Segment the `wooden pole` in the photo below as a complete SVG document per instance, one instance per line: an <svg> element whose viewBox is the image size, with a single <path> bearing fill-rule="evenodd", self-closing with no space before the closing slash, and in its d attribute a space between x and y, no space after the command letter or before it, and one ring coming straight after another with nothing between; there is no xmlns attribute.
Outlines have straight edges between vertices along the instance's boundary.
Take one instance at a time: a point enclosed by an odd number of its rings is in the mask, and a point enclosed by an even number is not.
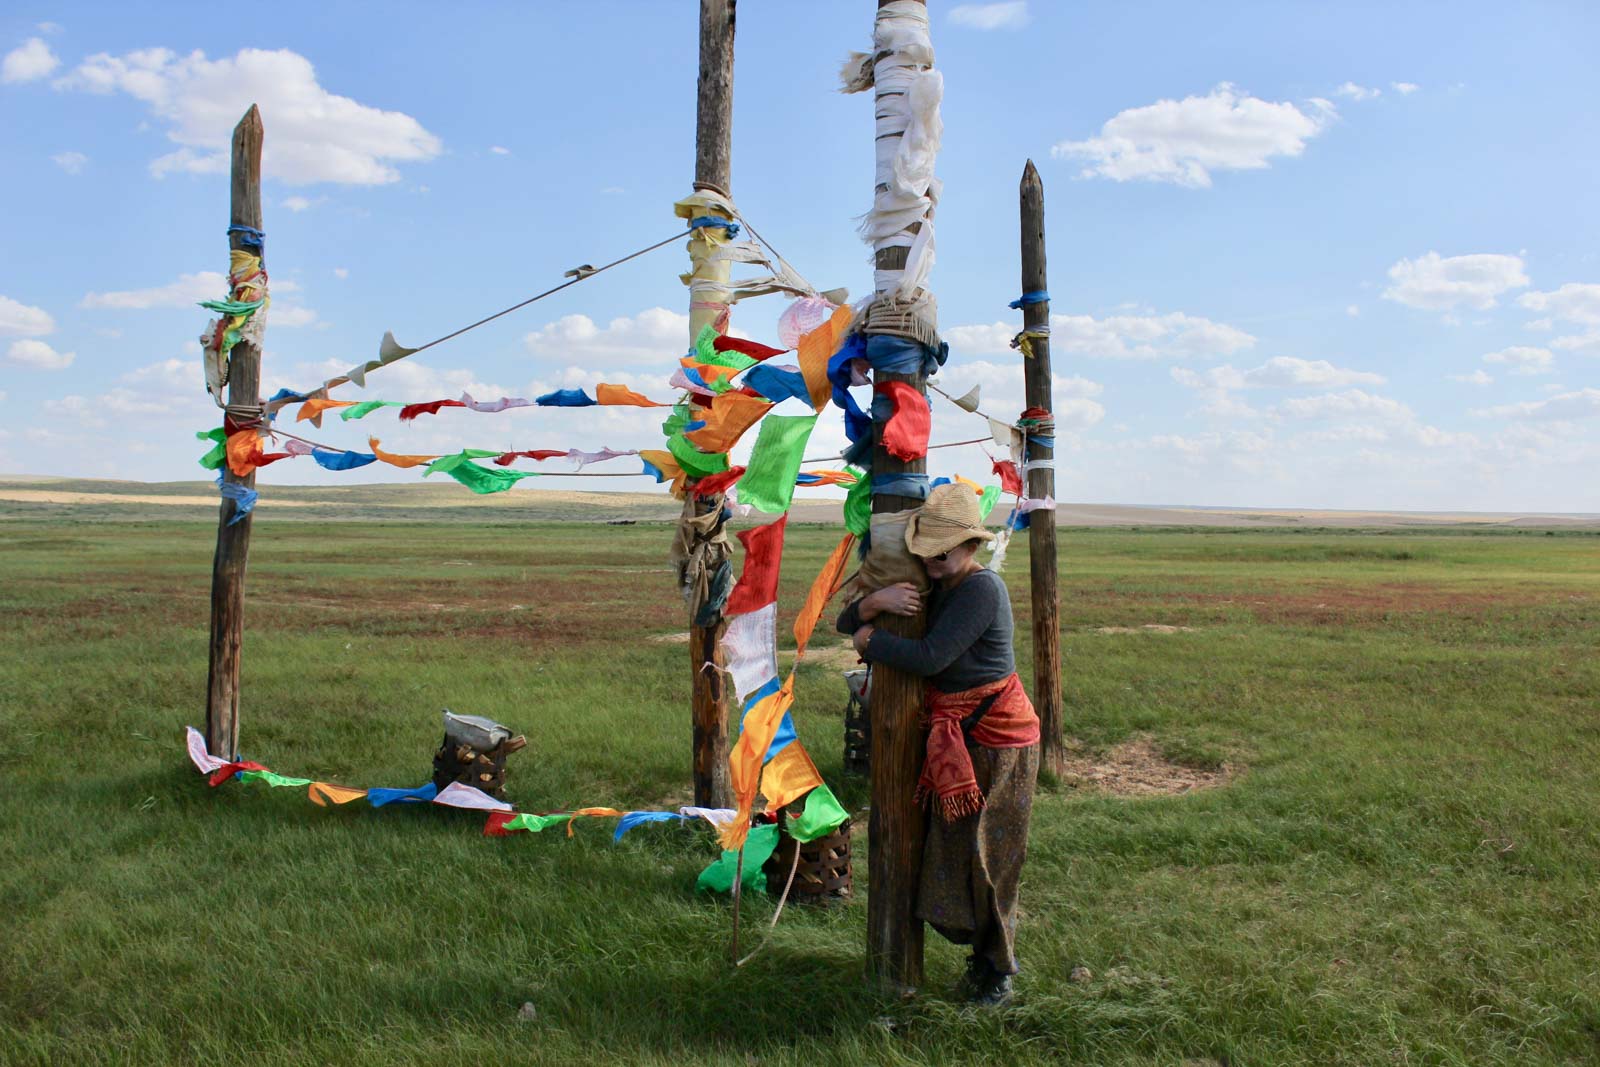
<svg viewBox="0 0 1600 1067"><path fill-rule="evenodd" d="M919 724L925 680L879 664L873 667L871 702L871 804L869 822L868 973L872 980L901 996L921 985L923 973L924 929L914 910L925 838L925 815L913 799L926 747ZM926 460L899 461L882 444L883 423L874 422L873 475L926 472ZM891 633L920 638L926 622L921 614L911 618L881 614L875 622ZM919 507L921 499L873 492L873 515L898 512ZM885 271L906 266L908 248L894 247L876 250L874 266ZM905 381L921 392L927 392L924 374L874 373L874 381ZM882 87L876 87L874 114L881 105ZM890 0L876 0L876 7L881 10Z"/></svg>
<svg viewBox="0 0 1600 1067"><path fill-rule="evenodd" d="M1065 766L1061 697L1061 665L1057 555L1057 529L1054 511L1034 511L1029 527L1034 675L1034 702L1041 721L1041 767L1059 776ZM1027 161L1020 184L1021 252L1021 292L1048 292L1042 181L1032 161ZM1033 357L1024 359L1026 406L1053 412L1049 338L1047 334L1030 338ZM1052 466L1034 467L1026 473L1029 498L1054 497L1055 480ZM1024 330L1049 324L1049 299L1023 306ZM1025 461L1053 460L1055 450L1029 436Z"/></svg>
<svg viewBox="0 0 1600 1067"><path fill-rule="evenodd" d="M731 138L733 53L737 0L700 0L700 16L695 175L695 189L731 194ZM694 626L691 607L689 651L692 681L693 783L695 805L716 808L731 806L728 760L729 751L727 682L717 666L721 623L708 627ZM691 287L689 339L691 348L702 327L715 321L723 310L710 301L698 300ZM710 261L695 264L694 279L724 284L730 279L730 261ZM703 515L724 507L721 493L708 500L696 499L696 511Z"/></svg>
<svg viewBox="0 0 1600 1067"><path fill-rule="evenodd" d="M210 753L231 759L238 754L240 661L242 641L244 580L253 515L249 514L230 526L237 504L225 497L221 503L212 579L206 738ZM260 167L264 132L259 110L253 104L233 131L232 146L230 225L261 229ZM249 411L259 405L260 353L254 341L242 340L233 347L228 358L228 413ZM237 477L225 462L220 471L225 482L254 488L255 474ZM230 249L244 248L245 234L229 232Z"/></svg>

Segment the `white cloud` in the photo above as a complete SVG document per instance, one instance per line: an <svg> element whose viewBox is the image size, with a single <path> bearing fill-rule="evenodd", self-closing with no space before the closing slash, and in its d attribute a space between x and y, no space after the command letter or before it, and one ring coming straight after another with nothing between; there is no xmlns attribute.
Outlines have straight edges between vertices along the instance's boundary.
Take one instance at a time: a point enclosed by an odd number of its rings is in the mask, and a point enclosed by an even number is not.
<svg viewBox="0 0 1600 1067"><path fill-rule="evenodd" d="M47 335L55 330L55 323L51 315L42 309L24 304L0 294L0 335L24 336L23 337Z"/></svg>
<svg viewBox="0 0 1600 1067"><path fill-rule="evenodd" d="M1362 102L1377 98L1381 95L1381 90L1375 87L1364 87L1352 82L1347 81L1334 90L1335 95L1345 97L1358 102Z"/></svg>
<svg viewBox="0 0 1600 1067"><path fill-rule="evenodd" d="M1446 376L1451 380L1477 386L1487 386L1495 380L1479 367L1468 374Z"/></svg>
<svg viewBox="0 0 1600 1067"><path fill-rule="evenodd" d="M332 93L319 85L312 63L294 51L243 49L233 57L210 60L200 50L181 57L162 47L131 52L118 58L104 53L91 56L55 86L105 94L122 91L145 103L154 116L166 124L168 138L181 147L151 162L151 171L158 176L173 172L222 173L228 170L231 130L252 103L258 103L271 130L264 147L263 174L293 184L329 182L366 185L392 183L401 179L392 162L426 161L439 155L442 143L410 115L371 107Z"/></svg>
<svg viewBox="0 0 1600 1067"><path fill-rule="evenodd" d="M1534 375L1548 373L1552 368L1552 354L1548 349L1526 346L1513 346L1499 351L1486 354L1482 357L1484 362L1508 366L1513 375Z"/></svg>
<svg viewBox="0 0 1600 1067"><path fill-rule="evenodd" d="M1421 87L1414 83L1398 82L1391 82L1391 86L1394 90L1402 95L1408 95L1416 91Z"/></svg>
<svg viewBox="0 0 1600 1067"><path fill-rule="evenodd" d="M80 307L94 309L139 310L155 308L191 308L201 301L225 299L229 291L227 277L218 272L203 271L183 275L165 286L129 291L91 292L85 295L80 302Z"/></svg>
<svg viewBox="0 0 1600 1067"><path fill-rule="evenodd" d="M953 24L980 30L1017 29L1027 25L1029 20L1026 0L1014 0L1014 2L1002 2L982 4L961 4L950 10L949 21Z"/></svg>
<svg viewBox="0 0 1600 1067"><path fill-rule="evenodd" d="M48 21L37 23L36 28L38 32L48 35L53 35L61 33L64 29L60 24Z"/></svg>
<svg viewBox="0 0 1600 1067"><path fill-rule="evenodd" d="M498 155L507 155L511 154L509 149L498 145L492 145L489 150L492 153Z"/></svg>
<svg viewBox="0 0 1600 1067"><path fill-rule="evenodd" d="M1151 359L1227 356L1254 346L1256 338L1242 330L1198 316L1177 312L1164 314L1116 315L1098 319L1090 315L1051 315L1051 351L1106 358ZM998 322L985 325L952 326L943 333L954 349L967 355L1011 355L1010 341L1018 328L1013 324Z"/></svg>
<svg viewBox="0 0 1600 1067"><path fill-rule="evenodd" d="M35 37L27 40L20 46L7 53L0 62L0 83L12 84L33 81L47 76L59 66L59 60L41 38Z"/></svg>
<svg viewBox="0 0 1600 1067"><path fill-rule="evenodd" d="M1600 330L1593 330L1584 334L1559 337L1552 341L1553 347L1586 355L1600 356Z"/></svg>
<svg viewBox="0 0 1600 1067"><path fill-rule="evenodd" d="M346 268L334 268L333 271L334 275L340 279L347 279L349 275L349 270Z"/></svg>
<svg viewBox="0 0 1600 1067"><path fill-rule="evenodd" d="M1511 289L1526 287L1529 283L1521 257L1501 254L1473 254L1443 258L1436 252L1430 251L1416 259L1402 259L1389 268L1388 274L1392 284L1382 294L1384 298L1423 310L1450 311L1462 305L1480 310L1494 307L1498 296Z"/></svg>
<svg viewBox="0 0 1600 1067"><path fill-rule="evenodd" d="M299 213L309 209L313 206L314 202L306 197L296 195L285 198L281 203L281 206L294 213Z"/></svg>
<svg viewBox="0 0 1600 1067"><path fill-rule="evenodd" d="M1178 101L1164 99L1152 105L1124 110L1105 123L1099 136L1082 141L1057 143L1051 150L1054 157L1086 160L1081 177L1103 177L1118 181L1141 180L1169 182L1191 188L1209 188L1213 171L1265 169L1272 158L1301 156L1308 140L1322 132L1334 112L1331 103L1312 101L1307 112L1288 102L1270 102L1242 94L1226 82L1205 96L1190 96Z"/></svg>
<svg viewBox="0 0 1600 1067"><path fill-rule="evenodd" d="M1383 384L1386 380L1383 375L1337 367L1323 360L1310 361L1291 357L1274 357L1258 367L1242 371L1230 365L1224 365L1197 372L1182 368L1172 368L1171 375L1174 381L1189 388L1210 389L1329 387L1362 384Z"/></svg>
<svg viewBox="0 0 1600 1067"><path fill-rule="evenodd" d="M75 151L68 151L56 154L50 157L63 171L71 175L76 175L81 173L88 161L88 157L82 153Z"/></svg>
<svg viewBox="0 0 1600 1067"><path fill-rule="evenodd" d="M1350 389L1342 392L1322 394L1316 396L1291 398L1278 405L1276 410L1283 415L1300 419L1312 419L1350 417L1373 417L1383 420L1409 422L1414 418L1409 406L1392 399L1371 394L1359 389Z"/></svg>
<svg viewBox="0 0 1600 1067"><path fill-rule="evenodd" d="M1579 390L1551 397L1541 401L1532 401L1477 410L1472 413L1481 416L1506 417L1519 419L1562 420L1600 416L1600 389L1584 388Z"/></svg>
<svg viewBox="0 0 1600 1067"><path fill-rule="evenodd" d="M304 307L289 305L280 305L275 303L268 311L267 326L272 327L285 327L292 328L316 325L325 327L327 324L320 321L315 311Z"/></svg>
<svg viewBox="0 0 1600 1067"><path fill-rule="evenodd" d="M1359 306L1354 304L1351 304L1346 307L1345 311L1348 317L1359 317L1361 310Z"/></svg>
<svg viewBox="0 0 1600 1067"><path fill-rule="evenodd" d="M531 355L567 362L601 365L628 363L671 367L689 349L689 316L658 307L643 311L633 317L616 317L602 329L586 315L570 314L525 335L523 344Z"/></svg>
<svg viewBox="0 0 1600 1067"><path fill-rule="evenodd" d="M46 343L35 339L20 339L12 342L7 352L7 359L13 363L38 369L51 370L65 369L75 360L75 352L59 353Z"/></svg>
<svg viewBox="0 0 1600 1067"><path fill-rule="evenodd" d="M1014 361L999 363L981 360L965 360L951 366L948 376L940 376L939 387L952 396L960 396L974 385L981 385L980 408L993 414L1021 410L1025 405L1025 371L1020 357ZM1094 398L1101 395L1104 387L1101 383L1078 376L1052 374L1052 411L1058 427L1064 431L1081 431L1098 424L1104 417L1105 407ZM935 396L936 411L953 407Z"/></svg>
<svg viewBox="0 0 1600 1067"><path fill-rule="evenodd" d="M1588 325L1600 324L1600 284L1566 283L1556 290L1548 292L1532 291L1521 295L1518 299L1519 306L1538 312L1546 312L1551 317Z"/></svg>

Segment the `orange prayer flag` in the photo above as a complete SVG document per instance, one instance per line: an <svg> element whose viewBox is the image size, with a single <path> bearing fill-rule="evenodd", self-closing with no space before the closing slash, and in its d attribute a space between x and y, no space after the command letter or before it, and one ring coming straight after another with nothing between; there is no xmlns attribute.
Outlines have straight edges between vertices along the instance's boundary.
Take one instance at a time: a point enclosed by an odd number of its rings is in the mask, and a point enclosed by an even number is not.
<svg viewBox="0 0 1600 1067"><path fill-rule="evenodd" d="M696 371L708 385L716 380L729 381L741 371L732 367L702 363L688 356L679 358L681 366L687 369Z"/></svg>
<svg viewBox="0 0 1600 1067"><path fill-rule="evenodd" d="M237 476L246 477L256 469L256 459L261 455L260 434L252 428L235 432L227 437L225 448L229 468Z"/></svg>
<svg viewBox="0 0 1600 1067"><path fill-rule="evenodd" d="M801 472L807 476L818 479L813 485L853 485L857 480L856 476L846 471L830 470Z"/></svg>
<svg viewBox="0 0 1600 1067"><path fill-rule="evenodd" d="M655 402L622 385L602 383L595 386L595 395L598 405L649 407L666 407L671 405Z"/></svg>
<svg viewBox="0 0 1600 1067"><path fill-rule="evenodd" d="M796 618L793 631L796 641L796 658L802 656L824 609L843 584L845 571L849 564L851 550L855 542L854 534L846 534L833 551L815 580Z"/></svg>
<svg viewBox="0 0 1600 1067"><path fill-rule="evenodd" d="M767 807L773 810L782 808L823 783L823 778L799 740L794 740L768 762L763 769L760 791L765 798Z"/></svg>
<svg viewBox="0 0 1600 1067"><path fill-rule="evenodd" d="M967 486L973 490L975 494L982 496L984 490L982 486L975 482L969 479L959 475L952 476L956 482Z"/></svg>
<svg viewBox="0 0 1600 1067"><path fill-rule="evenodd" d="M312 782L308 787L309 799L320 806L341 805L367 796L367 790L347 787L321 782Z"/></svg>
<svg viewBox="0 0 1600 1067"><path fill-rule="evenodd" d="M734 820L719 834L724 849L735 850L741 848L748 834L751 813L761 777L762 766L777 730L793 702L793 676L792 672L779 691L763 699L745 714L740 735L729 755L730 782L737 801L737 813Z"/></svg>
<svg viewBox="0 0 1600 1067"><path fill-rule="evenodd" d="M353 406L356 402L313 397L302 404L296 417L296 421L313 420L327 410Z"/></svg>
<svg viewBox="0 0 1600 1067"><path fill-rule="evenodd" d="M669 451L644 449L639 452L640 458L660 471L663 478L670 481L671 491L675 497L683 498L687 477L676 458Z"/></svg>
<svg viewBox="0 0 1600 1067"><path fill-rule="evenodd" d="M798 361L815 410L821 411L831 399L832 388L827 378L827 362L836 352L851 321L852 311L848 305L841 305L834 313L830 320L801 337L797 347Z"/></svg>
<svg viewBox="0 0 1600 1067"><path fill-rule="evenodd" d="M567 821L567 836L574 837L574 829L573 825L578 817L582 816L605 817L620 817L625 813L614 808L597 807L588 807L575 810L572 814L572 818Z"/></svg>
<svg viewBox="0 0 1600 1067"><path fill-rule="evenodd" d="M706 427L685 433L686 439L702 451L708 453L728 452L744 432L774 406L770 401L735 391L731 391L715 397L702 416L706 423Z"/></svg>
<svg viewBox="0 0 1600 1067"><path fill-rule="evenodd" d="M440 458L440 455L406 455L389 453L379 449L380 440L372 436L369 440L369 446L377 459L390 465L402 468L410 468L424 464Z"/></svg>

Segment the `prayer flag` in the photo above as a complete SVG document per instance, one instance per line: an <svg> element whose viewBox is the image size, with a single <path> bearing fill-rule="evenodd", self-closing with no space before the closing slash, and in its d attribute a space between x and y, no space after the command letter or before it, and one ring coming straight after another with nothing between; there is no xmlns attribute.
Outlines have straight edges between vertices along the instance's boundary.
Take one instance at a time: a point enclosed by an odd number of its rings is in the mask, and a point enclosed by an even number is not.
<svg viewBox="0 0 1600 1067"><path fill-rule="evenodd" d="M576 407L594 406L597 402L587 395L582 389L570 388L550 392L536 398L535 404L539 406Z"/></svg>
<svg viewBox="0 0 1600 1067"><path fill-rule="evenodd" d="M375 454L364 454L351 451L335 452L320 448L314 448L311 454L314 461L327 470L342 471L358 468L374 462L378 459Z"/></svg>
<svg viewBox="0 0 1600 1067"><path fill-rule="evenodd" d="M604 383L595 386L595 394L598 405L649 407L668 407L672 405L654 402L624 386Z"/></svg>
<svg viewBox="0 0 1600 1067"><path fill-rule="evenodd" d="M931 414L927 398L914 386L902 381L883 381L876 384L874 393L888 397L893 406L893 412L882 431L881 440L884 447L892 456L906 462L926 456L931 423Z"/></svg>
<svg viewBox="0 0 1600 1067"><path fill-rule="evenodd" d="M310 800L320 806L341 805L363 798L368 794L366 790L313 781L308 785L308 795Z"/></svg>
<svg viewBox="0 0 1600 1067"><path fill-rule="evenodd" d="M852 317L850 306L840 306L828 321L800 338L798 349L798 359L803 377L807 385L811 404L819 412L828 402L832 388L828 378L828 365L844 337Z"/></svg>
<svg viewBox="0 0 1600 1067"><path fill-rule="evenodd" d="M685 438L703 453L727 453L748 428L756 423L773 405L768 400L750 396L738 391L729 391L714 398L707 412L704 427L684 433Z"/></svg>
<svg viewBox="0 0 1600 1067"><path fill-rule="evenodd" d="M766 825L752 829L743 843L744 853L742 886L751 891L764 891L767 882L762 867L776 848L778 841L778 829L776 825ZM730 892L739 871L739 854L737 850L726 850L719 859L706 868L697 878L696 892Z"/></svg>
<svg viewBox="0 0 1600 1067"><path fill-rule="evenodd" d="M459 400L444 399L429 402L410 404L403 406L399 414L400 421L405 422L412 421L418 416L424 414L436 414L441 409L447 407L466 407L465 403Z"/></svg>
<svg viewBox="0 0 1600 1067"><path fill-rule="evenodd" d="M797 645L796 657L803 655L816 626L827 604L843 585L845 572L850 560L850 552L855 542L855 535L847 534L834 549L813 583L794 623L793 632Z"/></svg>
<svg viewBox="0 0 1600 1067"><path fill-rule="evenodd" d="M374 455L378 460L390 465L401 468L410 468L434 461L441 457L437 455L408 455L388 453L379 448L380 440L374 437L369 437L369 445Z"/></svg>
<svg viewBox="0 0 1600 1067"><path fill-rule="evenodd" d="M802 814L791 820L787 828L790 836L801 842L810 842L837 830L849 816L826 784L819 784L807 797Z"/></svg>
<svg viewBox="0 0 1600 1067"><path fill-rule="evenodd" d="M395 402L379 400L370 400L356 403L340 412L341 420L347 421L360 419L373 411L383 407L402 406L399 402Z"/></svg>
<svg viewBox="0 0 1600 1067"><path fill-rule="evenodd" d="M772 416L764 419L743 479L740 484L740 499L744 503L773 514L786 514L793 497L796 476L802 463L804 449L817 419L817 415L801 416Z"/></svg>
<svg viewBox="0 0 1600 1067"><path fill-rule="evenodd" d="M354 406L357 402L335 400L322 397L313 397L303 402L296 417L296 422L311 420L320 425L320 415L327 410Z"/></svg>

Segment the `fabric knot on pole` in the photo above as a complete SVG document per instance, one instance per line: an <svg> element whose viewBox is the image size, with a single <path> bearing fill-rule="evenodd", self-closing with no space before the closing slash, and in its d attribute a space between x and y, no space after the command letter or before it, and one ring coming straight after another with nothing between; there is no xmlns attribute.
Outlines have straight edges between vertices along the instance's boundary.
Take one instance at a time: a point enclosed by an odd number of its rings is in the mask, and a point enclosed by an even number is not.
<svg viewBox="0 0 1600 1067"><path fill-rule="evenodd" d="M1016 309L1040 303L1048 302L1050 298L1048 291L1042 290L1037 290L1028 292L1008 304L1009 308Z"/></svg>

